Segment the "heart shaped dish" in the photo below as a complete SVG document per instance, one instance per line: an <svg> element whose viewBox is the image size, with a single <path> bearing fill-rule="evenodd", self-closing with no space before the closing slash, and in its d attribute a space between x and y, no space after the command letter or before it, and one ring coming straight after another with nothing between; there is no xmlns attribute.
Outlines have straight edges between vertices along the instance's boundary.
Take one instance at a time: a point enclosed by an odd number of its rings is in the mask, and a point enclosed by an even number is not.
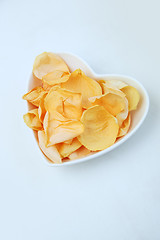
<svg viewBox="0 0 160 240"><path fill-rule="evenodd" d="M149 106L149 98L147 92L141 83L139 82L135 79L129 76L114 74L96 74L88 65L85 61L78 57L72 54L68 53L57 53L66 63L68 66L71 72L75 71L76 69L80 69L89 77L96 80L119 80L124 82L131 86L135 87L138 91L140 95L140 101L136 110L131 112L131 125L128 132L125 136L120 138L111 146L106 149L87 156L85 157L70 161L67 161L60 164L53 163L47 159L44 154L42 155L46 162L49 166L62 166L71 165L83 162L97 158L101 156L106 154L112 150L116 148L130 138L139 128L142 124L148 112ZM35 80L32 75L29 82L29 90L30 90L35 87L39 86L39 80ZM33 107L32 104L28 103L28 108L30 111ZM37 134L34 130L34 134L37 142L38 142L37 135Z"/></svg>

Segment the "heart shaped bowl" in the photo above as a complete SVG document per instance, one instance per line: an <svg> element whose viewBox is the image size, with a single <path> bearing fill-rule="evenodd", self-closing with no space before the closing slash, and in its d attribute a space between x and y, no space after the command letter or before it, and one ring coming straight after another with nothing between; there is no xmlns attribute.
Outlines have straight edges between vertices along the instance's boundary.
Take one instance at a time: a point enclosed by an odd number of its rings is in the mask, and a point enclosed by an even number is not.
<svg viewBox="0 0 160 240"><path fill-rule="evenodd" d="M56 164L52 163L43 153L43 157L48 165L51 166L59 166L59 167L63 166L76 164L97 158L103 155L105 155L112 150L116 149L117 147L126 141L137 131L144 121L148 112L149 106L149 99L147 91L145 89L142 84L135 79L129 76L114 74L96 74L89 66L84 60L75 55L68 53L57 53L67 64L69 67L71 72L79 68L89 77L94 79L97 80L103 79L104 80L121 80L134 87L139 91L141 97L139 102L138 107L136 110L131 112L131 119L132 119L130 128L128 132L125 136L120 138L111 146L106 149L79 159L64 162L61 164ZM39 80L34 80L32 75L29 82L29 90L30 90L35 87L40 85L40 84ZM30 110L34 107L30 105L32 104L28 104L28 109ZM37 134L34 130L34 134L37 142L38 144Z"/></svg>

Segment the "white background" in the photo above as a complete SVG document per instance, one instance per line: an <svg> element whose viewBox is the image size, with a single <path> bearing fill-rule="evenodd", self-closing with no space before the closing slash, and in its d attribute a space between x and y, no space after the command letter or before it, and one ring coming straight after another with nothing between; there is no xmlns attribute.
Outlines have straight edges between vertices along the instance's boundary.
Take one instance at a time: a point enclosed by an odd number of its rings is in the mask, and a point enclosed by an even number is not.
<svg viewBox="0 0 160 240"><path fill-rule="evenodd" d="M98 240L160 240L160 235L160 108L160 16L159 11L160 7L159 0L110 0L40 1L0 0L0 141L0 239L5 240L53 240L82 240ZM130 75L139 80L146 88L150 97L150 111L143 125L133 137L114 151L109 153L105 157L78 165L61 168L52 168L45 165L41 154L36 144L31 130L24 125L22 116L27 110L27 104L20 98L27 90L28 81L31 71L34 57L44 51L62 52L67 51L72 52L85 59L97 73L118 73Z"/></svg>

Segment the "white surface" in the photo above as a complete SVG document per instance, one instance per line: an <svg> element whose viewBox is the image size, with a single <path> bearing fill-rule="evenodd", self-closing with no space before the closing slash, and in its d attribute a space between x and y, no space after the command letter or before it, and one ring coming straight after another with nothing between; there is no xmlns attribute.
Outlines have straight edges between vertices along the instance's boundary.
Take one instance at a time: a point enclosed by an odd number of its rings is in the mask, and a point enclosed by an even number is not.
<svg viewBox="0 0 160 240"><path fill-rule="evenodd" d="M160 96L159 92L160 86L160 73L159 69L160 57L159 11L160 5L158 0L148 1L141 0L129 1L114 0L78 1L18 1L0 0L0 65L1 89L0 98L1 116L0 120L1 128L0 142L1 150L0 185L1 192L0 201L0 239L6 240L26 240L30 239L47 240L97 239L108 240L160 240L160 227L160 142L159 138L160 128ZM43 51L52 51L70 51L84 58L97 73L116 73L130 75L139 80L149 92L151 104L149 114L143 125L135 135L127 142L103 158L78 165L62 168L49 168L43 162L40 151L35 146L32 132L23 124L22 115L28 110L25 102L21 100L21 95L26 91L31 68L35 56Z"/></svg>

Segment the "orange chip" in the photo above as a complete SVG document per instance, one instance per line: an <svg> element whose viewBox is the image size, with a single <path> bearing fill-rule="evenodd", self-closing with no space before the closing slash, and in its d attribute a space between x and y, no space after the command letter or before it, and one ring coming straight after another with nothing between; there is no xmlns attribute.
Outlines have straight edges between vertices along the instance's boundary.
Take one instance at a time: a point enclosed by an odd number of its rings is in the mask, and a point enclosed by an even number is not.
<svg viewBox="0 0 160 240"><path fill-rule="evenodd" d="M22 97L25 101L26 100L34 105L38 107L41 99L43 98L46 93L42 87L37 87L31 90Z"/></svg>
<svg viewBox="0 0 160 240"><path fill-rule="evenodd" d="M62 114L63 112L63 99L62 97L57 90L57 88L60 88L56 86L57 87L52 87L48 93L44 101L44 104L46 111L51 112L55 111L55 110Z"/></svg>
<svg viewBox="0 0 160 240"><path fill-rule="evenodd" d="M38 113L40 121L43 122L45 114L46 114L46 110L44 104L44 100L47 94L46 92L45 96L44 94L42 98L40 101L38 109Z"/></svg>
<svg viewBox="0 0 160 240"><path fill-rule="evenodd" d="M43 89L46 91L49 91L53 86L50 85L46 83L42 82Z"/></svg>
<svg viewBox="0 0 160 240"><path fill-rule="evenodd" d="M80 93L76 93L63 89L58 88L60 87L53 87L49 92L46 98L45 99L45 107L48 112L52 112L55 110L62 114L65 117L69 119L80 119L80 118L82 114L82 97Z"/></svg>
<svg viewBox="0 0 160 240"><path fill-rule="evenodd" d="M43 76L42 79L43 83L45 83L51 86L59 84L63 82L65 82L69 79L70 75L70 73L68 72L64 72L59 70L55 70L57 71L51 72Z"/></svg>
<svg viewBox="0 0 160 240"><path fill-rule="evenodd" d="M44 52L36 57L33 67L33 73L38 79L42 79L42 77L51 72L57 71L68 72L69 72L68 66L66 64L62 58L55 54L48 52Z"/></svg>
<svg viewBox="0 0 160 240"><path fill-rule="evenodd" d="M32 128L34 130L38 130L36 131L41 130L43 129L43 126L39 118L38 113L38 109L34 109L25 114L23 116L24 121L28 127Z"/></svg>
<svg viewBox="0 0 160 240"><path fill-rule="evenodd" d="M117 88L109 88L105 85L107 84L102 83L102 85L101 83L104 94L108 93L112 93L118 95L122 97L125 97L125 95L122 91Z"/></svg>
<svg viewBox="0 0 160 240"><path fill-rule="evenodd" d="M101 81L100 83L102 88L103 88L105 94L105 89L108 88L117 90L121 90L122 88L127 86L128 85L124 82L120 80L117 80L113 79L111 80L107 80L103 82Z"/></svg>
<svg viewBox="0 0 160 240"><path fill-rule="evenodd" d="M72 139L64 141L65 144L71 144L73 140L74 139Z"/></svg>
<svg viewBox="0 0 160 240"><path fill-rule="evenodd" d="M69 80L61 84L63 86L61 87L76 93L81 93L82 95L82 106L85 108L87 108L92 105L91 104L88 99L89 97L98 96L102 95L102 90L98 82L88 77L79 69L78 69L71 73Z"/></svg>
<svg viewBox="0 0 160 240"><path fill-rule="evenodd" d="M78 139L81 143L83 145L88 149L93 151L102 150L110 146L115 142L118 133L119 127L116 118L111 115L103 106L96 105L86 110L83 114L81 120L84 125L84 131L79 137L78 135Z"/></svg>
<svg viewBox="0 0 160 240"><path fill-rule="evenodd" d="M63 158L68 157L71 153L75 151L83 145L77 140L79 139L75 138L74 138L71 144L61 143L57 144L57 147L60 154Z"/></svg>
<svg viewBox="0 0 160 240"><path fill-rule="evenodd" d="M99 105L105 107L106 110L114 116L116 116L125 109L126 104L125 101L125 95L120 94L115 91L111 90L108 90L108 92L101 96L97 96L90 98L89 97L89 101L93 104L91 105Z"/></svg>
<svg viewBox="0 0 160 240"><path fill-rule="evenodd" d="M65 117L71 119L75 119L79 120L81 118L82 112L82 95L79 93L75 93L62 89L58 91L62 94L63 98L63 113Z"/></svg>
<svg viewBox="0 0 160 240"><path fill-rule="evenodd" d="M129 113L128 116L125 120L124 120L122 125L119 130L118 136L116 137L121 137L127 134L128 131L130 126L131 121L131 117Z"/></svg>
<svg viewBox="0 0 160 240"><path fill-rule="evenodd" d="M55 145L47 147L46 148L45 141L45 132L43 131L38 131L38 136L39 146L42 151L52 162L60 164L58 163L62 163L61 157Z"/></svg>
<svg viewBox="0 0 160 240"><path fill-rule="evenodd" d="M125 93L128 100L128 101L129 107L128 105L129 111L131 111L136 109L140 99L140 95L137 89L131 86L127 86L121 89L124 93Z"/></svg>
<svg viewBox="0 0 160 240"><path fill-rule="evenodd" d="M55 112L51 114L47 112L44 119L44 128L46 133L47 139L47 146L48 146L63 142L74 138L81 134L84 130L84 126L83 125L80 121L76 120L71 120L63 121L60 120L59 120L61 118L63 119L63 116L58 113L55 114ZM58 115L59 119L58 120L57 121L56 114Z"/></svg>
<svg viewBox="0 0 160 240"><path fill-rule="evenodd" d="M128 114L128 101L126 97L125 98L125 106L124 110L117 114L116 118L117 118L119 126L121 126L124 120L127 118Z"/></svg>
<svg viewBox="0 0 160 240"><path fill-rule="evenodd" d="M90 155L91 151L86 148L83 146L82 145L79 149L69 155L69 159L72 160L73 160L85 157L89 155Z"/></svg>

